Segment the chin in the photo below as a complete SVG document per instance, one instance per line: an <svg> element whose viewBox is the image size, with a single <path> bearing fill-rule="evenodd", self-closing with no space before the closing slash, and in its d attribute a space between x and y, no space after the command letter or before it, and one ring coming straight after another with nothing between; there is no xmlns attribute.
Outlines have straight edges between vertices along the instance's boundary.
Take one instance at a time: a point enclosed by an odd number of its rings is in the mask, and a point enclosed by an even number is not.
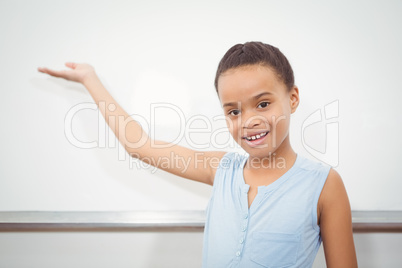
<svg viewBox="0 0 402 268"><path fill-rule="evenodd" d="M276 150L271 149L267 147L261 148L251 148L247 146L242 146L242 148L251 156L249 157L264 158L269 157L276 154L275 153Z"/></svg>

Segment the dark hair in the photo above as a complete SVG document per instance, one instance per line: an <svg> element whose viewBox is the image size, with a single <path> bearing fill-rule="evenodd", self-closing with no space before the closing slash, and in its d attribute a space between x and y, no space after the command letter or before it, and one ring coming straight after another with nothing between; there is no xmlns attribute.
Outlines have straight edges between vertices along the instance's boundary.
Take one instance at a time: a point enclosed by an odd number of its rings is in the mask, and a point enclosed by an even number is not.
<svg viewBox="0 0 402 268"><path fill-rule="evenodd" d="M260 65L272 68L276 74L284 83L289 91L291 90L294 85L294 76L292 68L286 57L284 55L278 48L261 42L247 42L243 44L236 44L227 51L219 63L215 78L215 87L218 92L218 80L221 75L228 70L231 69L243 66L252 65Z"/></svg>

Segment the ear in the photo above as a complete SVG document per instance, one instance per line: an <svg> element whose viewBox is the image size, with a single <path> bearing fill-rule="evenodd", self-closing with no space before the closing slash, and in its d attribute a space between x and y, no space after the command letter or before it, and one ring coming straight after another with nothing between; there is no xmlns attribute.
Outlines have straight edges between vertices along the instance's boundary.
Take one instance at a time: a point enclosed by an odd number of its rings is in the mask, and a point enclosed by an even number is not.
<svg viewBox="0 0 402 268"><path fill-rule="evenodd" d="M294 113L296 110L298 106L300 101L299 96L299 91L297 86L293 86L289 93L290 101L291 113Z"/></svg>

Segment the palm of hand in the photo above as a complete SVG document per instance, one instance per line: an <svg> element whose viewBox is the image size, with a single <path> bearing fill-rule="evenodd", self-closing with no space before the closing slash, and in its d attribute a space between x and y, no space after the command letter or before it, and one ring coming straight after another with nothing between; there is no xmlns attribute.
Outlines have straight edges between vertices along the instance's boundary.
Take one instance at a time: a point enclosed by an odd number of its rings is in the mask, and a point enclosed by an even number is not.
<svg viewBox="0 0 402 268"><path fill-rule="evenodd" d="M94 69L91 65L87 64L81 64L69 62L68 61L65 65L71 69L63 70L59 71L43 67L38 68L38 71L44 73L48 74L52 76L57 77L64 78L64 79L76 82L83 83L86 78L92 74L95 74Z"/></svg>

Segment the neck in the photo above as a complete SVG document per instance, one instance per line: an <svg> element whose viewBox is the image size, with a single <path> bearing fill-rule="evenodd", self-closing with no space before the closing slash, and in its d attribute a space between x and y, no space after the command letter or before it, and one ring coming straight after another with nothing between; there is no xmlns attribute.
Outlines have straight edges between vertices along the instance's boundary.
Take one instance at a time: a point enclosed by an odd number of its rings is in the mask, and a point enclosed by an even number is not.
<svg viewBox="0 0 402 268"><path fill-rule="evenodd" d="M250 156L247 162L248 168L250 169L263 171L268 169L273 171L276 170L280 171L281 170L288 170L295 162L296 158L296 154L290 145L289 136L283 141L280 147L269 155L262 157Z"/></svg>

